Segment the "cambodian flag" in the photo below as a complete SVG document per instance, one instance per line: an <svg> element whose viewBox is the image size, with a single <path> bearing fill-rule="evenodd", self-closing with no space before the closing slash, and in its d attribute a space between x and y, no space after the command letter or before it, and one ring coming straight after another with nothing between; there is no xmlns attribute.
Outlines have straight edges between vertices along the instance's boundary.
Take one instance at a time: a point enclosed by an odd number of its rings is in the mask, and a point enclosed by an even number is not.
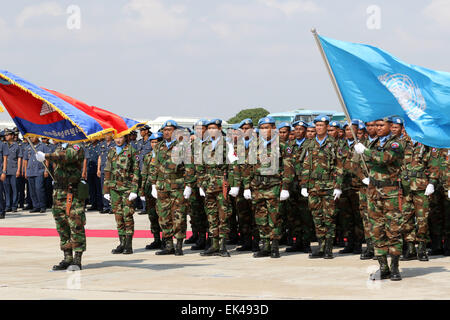
<svg viewBox="0 0 450 320"><path fill-rule="evenodd" d="M88 105L80 101L55 91L39 87L7 71L0 70L0 99L20 131L25 136L40 136L63 142L77 142L100 138L105 134L111 132L117 137L122 136L145 124L126 118L122 117L103 109Z"/></svg>

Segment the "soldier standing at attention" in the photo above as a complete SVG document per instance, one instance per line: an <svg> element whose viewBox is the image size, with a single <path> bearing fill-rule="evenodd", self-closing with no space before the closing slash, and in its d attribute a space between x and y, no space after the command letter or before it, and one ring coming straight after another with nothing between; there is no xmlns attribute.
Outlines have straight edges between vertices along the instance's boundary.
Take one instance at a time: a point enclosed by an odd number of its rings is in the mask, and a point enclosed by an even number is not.
<svg viewBox="0 0 450 320"><path fill-rule="evenodd" d="M39 150L35 156L38 162L50 161L55 163L54 177L56 180L54 184L52 213L56 223L56 227L60 238L60 247L64 254L64 259L57 265L53 266L53 270L65 270L70 266L76 266L81 270L81 260L83 252L86 251L86 239L84 227L86 223L84 208L84 199L80 199L78 193L78 187L82 178L82 166L84 158L84 151L79 144L73 144L63 143L52 153L45 154ZM76 253L73 258L73 251Z"/></svg>
<svg viewBox="0 0 450 320"><path fill-rule="evenodd" d="M140 176L137 151L128 143L126 143L127 136L123 136L114 139L116 146L110 149L108 153L105 169L104 192L104 197L111 202L111 210L115 216L119 237L120 244L116 248L112 250L112 254L133 254L132 241L134 233L134 218L133 220L134 208L133 201L137 198L138 184Z"/></svg>
<svg viewBox="0 0 450 320"><path fill-rule="evenodd" d="M153 184L151 193L153 197L157 199L156 208L159 219L159 224L163 232L162 238L165 243L164 249L155 253L158 255L165 255L174 254L179 256L183 255L182 246L186 236L187 222L186 216L188 208L188 200L192 192L192 187L195 182L195 172L194 165L190 156L190 144L184 140L180 141L176 138L175 130L178 128L178 124L172 120L168 120L162 125L163 140L155 146L155 155L154 170L151 171L149 177ZM174 248L173 237L177 239L176 249Z"/></svg>
<svg viewBox="0 0 450 320"><path fill-rule="evenodd" d="M308 123L308 126L306 130L306 138L311 141L315 138L316 134L316 128L314 123L313 122L309 122L311 123Z"/></svg>
<svg viewBox="0 0 450 320"><path fill-rule="evenodd" d="M21 149L17 142L14 141L14 131L6 129L5 132L5 137L8 148L9 155L7 159L7 166L6 179L4 183L6 202L6 212L17 212L18 202L18 193L17 180L20 175L21 162L23 157Z"/></svg>
<svg viewBox="0 0 450 320"><path fill-rule="evenodd" d="M139 166L141 173L143 169L143 164L145 155L146 155L153 150L152 149L151 142L149 138L152 133L150 131L151 126L145 125L139 128L141 137L141 139L137 141L136 148L137 151L139 155ZM148 210L146 210L146 205L145 198L142 193L142 198L143 196L144 200L140 199L142 203L142 207L143 207L139 214L148 214ZM152 198L151 196L150 199Z"/></svg>
<svg viewBox="0 0 450 320"><path fill-rule="evenodd" d="M335 139L327 135L327 127L330 120L328 116L324 115L320 115L314 119L317 134L313 141L303 151L304 155L303 167L300 183L301 193L304 197L308 197L308 201L315 226L316 235L319 245L318 250L310 254L309 258L319 258L332 259L333 255L332 251L336 225L336 201L342 194L341 188L343 181L343 165L341 157L337 152L337 144Z"/></svg>
<svg viewBox="0 0 450 320"><path fill-rule="evenodd" d="M102 194L104 189L104 178L105 176L104 169L106 165L107 156L110 149L115 147L115 144L113 140L112 134L107 134L102 142L99 143L99 154L97 163L97 177L100 179ZM111 206L109 201L102 196L103 208L100 212L102 214L107 213L111 213Z"/></svg>
<svg viewBox="0 0 450 320"><path fill-rule="evenodd" d="M380 265L380 273L381 279L385 279L389 278L393 281L397 281L402 279L399 271L399 259L402 252L402 232L401 227L403 223L403 219L401 203L403 201L400 177L404 151L401 143L396 136L391 134L391 130L392 122L391 117L376 121L378 139L373 149L368 149L361 143L355 144L355 151L359 154L364 154L369 166L368 211L370 223L371 223L375 254ZM391 264L389 269L387 258L388 253L391 257Z"/></svg>

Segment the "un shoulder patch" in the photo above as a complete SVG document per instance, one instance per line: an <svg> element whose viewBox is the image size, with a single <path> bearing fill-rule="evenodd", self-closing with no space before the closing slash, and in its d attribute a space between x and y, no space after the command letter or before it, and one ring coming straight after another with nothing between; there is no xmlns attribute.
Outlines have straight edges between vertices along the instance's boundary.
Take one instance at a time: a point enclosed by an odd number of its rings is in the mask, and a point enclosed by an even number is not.
<svg viewBox="0 0 450 320"><path fill-rule="evenodd" d="M76 151L80 150L80 146L78 144L74 144L76 145L73 145L73 147Z"/></svg>
<svg viewBox="0 0 450 320"><path fill-rule="evenodd" d="M135 157L136 161L139 161L139 156L137 154Z"/></svg>
<svg viewBox="0 0 450 320"><path fill-rule="evenodd" d="M287 153L290 154L292 153L292 150L289 146L286 150Z"/></svg>
<svg viewBox="0 0 450 320"><path fill-rule="evenodd" d="M400 148L398 147L400 146L399 143L395 142L391 144L391 147L394 149Z"/></svg>

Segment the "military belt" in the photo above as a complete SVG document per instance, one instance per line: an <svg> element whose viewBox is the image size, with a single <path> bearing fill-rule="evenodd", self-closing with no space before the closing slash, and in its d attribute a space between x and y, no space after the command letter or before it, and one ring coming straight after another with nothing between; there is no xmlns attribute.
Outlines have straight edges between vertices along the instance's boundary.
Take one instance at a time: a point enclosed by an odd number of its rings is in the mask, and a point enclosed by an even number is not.
<svg viewBox="0 0 450 320"><path fill-rule="evenodd" d="M424 172L416 171L407 171L407 173L408 177L423 178L427 178L426 174Z"/></svg>
<svg viewBox="0 0 450 320"><path fill-rule="evenodd" d="M158 180L173 179L180 179L184 177L185 176L181 173L177 174L171 173L173 174L163 174L163 178Z"/></svg>
<svg viewBox="0 0 450 320"><path fill-rule="evenodd" d="M255 176L254 178L256 182L263 183L278 183L282 180L280 178L271 176Z"/></svg>
<svg viewBox="0 0 450 320"><path fill-rule="evenodd" d="M326 173L312 173L310 177L311 179L326 180L330 180L331 176L330 174Z"/></svg>
<svg viewBox="0 0 450 320"><path fill-rule="evenodd" d="M395 181L379 181L371 179L370 180L370 185L371 185L378 188L386 187L390 187L397 186L397 182Z"/></svg>

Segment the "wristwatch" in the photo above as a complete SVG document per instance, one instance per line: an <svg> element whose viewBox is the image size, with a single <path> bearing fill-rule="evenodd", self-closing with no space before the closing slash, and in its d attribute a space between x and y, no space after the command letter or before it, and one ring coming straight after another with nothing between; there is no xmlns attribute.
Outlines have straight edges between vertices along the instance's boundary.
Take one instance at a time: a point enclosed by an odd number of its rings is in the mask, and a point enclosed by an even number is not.
<svg viewBox="0 0 450 320"><path fill-rule="evenodd" d="M2 171L2 174L6 174L7 172L6 171Z"/></svg>

